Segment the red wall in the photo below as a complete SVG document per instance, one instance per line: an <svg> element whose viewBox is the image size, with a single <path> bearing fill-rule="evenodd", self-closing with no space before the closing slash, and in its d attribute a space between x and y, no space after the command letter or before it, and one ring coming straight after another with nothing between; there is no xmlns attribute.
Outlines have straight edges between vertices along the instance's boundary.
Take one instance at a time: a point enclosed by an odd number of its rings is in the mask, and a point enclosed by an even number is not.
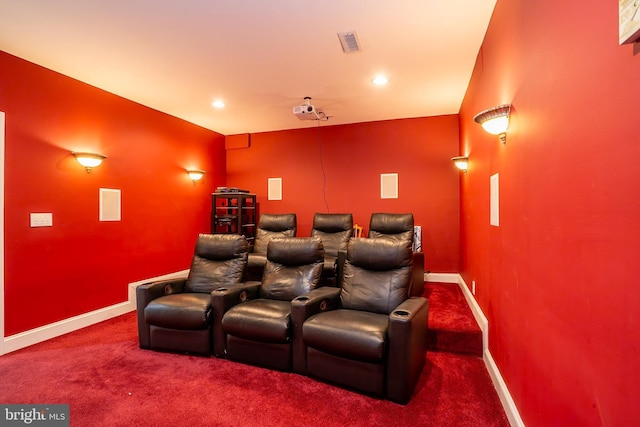
<svg viewBox="0 0 640 427"><path fill-rule="evenodd" d="M640 155L640 55L633 56L633 46L618 46L618 2L553 0L498 0L460 113L461 151L470 154L470 170L462 179L461 238L463 276L468 285L476 280L478 301L489 320L489 347L527 426L610 426L637 425L640 421L639 405L640 343L638 328L640 317L640 293L633 283L640 274L640 199L637 188L640 181L640 168L635 164ZM501 145L495 136L485 133L471 118L480 110L503 103L512 103L514 109L507 144ZM492 174L500 173L500 227L489 226L489 180Z"/></svg>
<svg viewBox="0 0 640 427"><path fill-rule="evenodd" d="M421 225L426 269L435 272L458 272L459 266L459 174L449 158L458 154L458 115L436 117L373 122L350 125L311 127L307 129L251 134L249 148L227 149L227 180L229 185L248 189L256 193L260 212L273 213L295 212L298 216L298 236L309 236L314 212L353 213L355 222L368 228L371 212L414 212L415 225ZM381 173L398 173L399 199L380 199L380 177ZM283 201L269 201L267 195L267 179L278 177L283 179Z"/></svg>
<svg viewBox="0 0 640 427"><path fill-rule="evenodd" d="M215 186L225 184L224 136L132 102L4 53L0 51L0 111L6 112L5 208L5 335L10 335L127 300L127 283L188 268L197 232L209 231L210 194ZM98 196L100 188L113 188L122 190L122 222L98 222ZM69 152L84 150L102 153L109 158L89 175ZM53 227L29 228L29 215L33 212L53 212ZM184 170L190 166L207 170L204 180L193 186Z"/></svg>

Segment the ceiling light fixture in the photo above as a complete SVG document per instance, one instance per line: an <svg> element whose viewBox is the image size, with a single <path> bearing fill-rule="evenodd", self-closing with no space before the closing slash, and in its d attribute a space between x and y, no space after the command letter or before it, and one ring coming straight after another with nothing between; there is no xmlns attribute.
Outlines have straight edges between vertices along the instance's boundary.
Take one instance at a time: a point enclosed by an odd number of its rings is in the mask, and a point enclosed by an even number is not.
<svg viewBox="0 0 640 427"><path fill-rule="evenodd" d="M451 158L451 159L457 168L466 173L468 168L468 156L458 156Z"/></svg>
<svg viewBox="0 0 640 427"><path fill-rule="evenodd" d="M509 124L509 120L511 105L507 104L502 105L485 110L475 115L473 119L477 123L481 124L484 129L489 133L496 135L499 135L500 140L503 144L506 143L506 134Z"/></svg>
<svg viewBox="0 0 640 427"><path fill-rule="evenodd" d="M212 106L216 108L223 108L225 107L225 103L221 100L216 100L212 102Z"/></svg>
<svg viewBox="0 0 640 427"><path fill-rule="evenodd" d="M373 83L376 85L380 86L385 85L388 83L388 79L385 75L379 74L381 75L377 75L373 80Z"/></svg>
<svg viewBox="0 0 640 427"><path fill-rule="evenodd" d="M92 168L99 166L106 157L102 155L93 153L83 152L72 152L78 162L79 163L86 168L88 174L91 172Z"/></svg>

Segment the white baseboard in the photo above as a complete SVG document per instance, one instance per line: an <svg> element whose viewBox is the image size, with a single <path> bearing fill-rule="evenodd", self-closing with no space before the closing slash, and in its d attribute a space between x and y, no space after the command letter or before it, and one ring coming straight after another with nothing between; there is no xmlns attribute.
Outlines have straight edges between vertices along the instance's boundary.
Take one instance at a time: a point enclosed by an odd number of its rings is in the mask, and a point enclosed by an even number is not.
<svg viewBox="0 0 640 427"><path fill-rule="evenodd" d="M184 277L188 274L188 270L172 273L141 281L128 284L128 299L127 301L76 316L60 321L3 338L0 356L59 336L129 312L135 310L135 288L140 285L151 281L169 279L173 278Z"/></svg>
<svg viewBox="0 0 640 427"><path fill-rule="evenodd" d="M50 339L117 316L128 312L136 308L128 301L66 319L4 338L4 343L3 348L4 354Z"/></svg>
<svg viewBox="0 0 640 427"><path fill-rule="evenodd" d="M470 290L461 275L458 274L458 284L472 312L472 313L482 332L483 342L483 353L488 350L488 321Z"/></svg>
<svg viewBox="0 0 640 427"><path fill-rule="evenodd" d="M458 273L425 273L425 281L429 282L450 283L458 283L460 276Z"/></svg>
<svg viewBox="0 0 640 427"><path fill-rule="evenodd" d="M483 359L493 383L510 424L513 427L525 427L524 423L503 379L498 368L493 359L488 349L484 353Z"/></svg>
<svg viewBox="0 0 640 427"><path fill-rule="evenodd" d="M482 332L483 344L483 358L484 362L502 405L511 426L516 427L524 427L524 423L512 398L496 364L495 363L488 348L488 321L474 297L460 274L444 273L429 273L424 275L426 282L457 283L461 290L471 310L474 317Z"/></svg>

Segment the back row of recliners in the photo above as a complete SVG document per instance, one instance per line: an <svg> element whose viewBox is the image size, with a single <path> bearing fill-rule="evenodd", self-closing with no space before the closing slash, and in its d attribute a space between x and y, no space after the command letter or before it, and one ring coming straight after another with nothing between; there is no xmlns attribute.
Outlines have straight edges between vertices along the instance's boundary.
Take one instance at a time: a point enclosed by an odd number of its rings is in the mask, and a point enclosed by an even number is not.
<svg viewBox="0 0 640 427"><path fill-rule="evenodd" d="M326 258L323 240L317 236L308 238L274 237L268 242L264 271L260 281L243 281L250 248L245 237L237 235L203 235L199 235L189 275L186 279L167 280L139 286L136 293L140 348L206 354L285 371L293 371L406 404L410 399L425 361L428 304L425 298L408 297L412 278L413 257L410 239L350 239L346 245L344 268L339 279L342 287L321 287L321 277Z"/></svg>
<svg viewBox="0 0 640 427"><path fill-rule="evenodd" d="M325 254L322 277L323 286L340 286L339 280L346 250L347 243L353 236L354 229L353 216L349 213L315 213L310 236L322 238ZM277 237L295 237L297 233L297 217L295 213L275 214L265 214L260 216L255 236L254 244L248 258L247 273L246 280L261 280L265 265L267 245L270 240ZM412 213L373 213L370 220L368 238L390 238L398 240L409 240L413 245L414 237L414 218ZM412 285L410 291L410 296L421 296L424 289L424 254L420 252L414 252L413 257Z"/></svg>

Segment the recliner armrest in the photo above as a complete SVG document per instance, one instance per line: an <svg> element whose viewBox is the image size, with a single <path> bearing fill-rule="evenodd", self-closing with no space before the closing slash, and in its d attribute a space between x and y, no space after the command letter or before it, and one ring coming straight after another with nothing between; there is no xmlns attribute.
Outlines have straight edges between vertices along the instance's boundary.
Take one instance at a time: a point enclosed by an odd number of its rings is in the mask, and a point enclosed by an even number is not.
<svg viewBox="0 0 640 427"><path fill-rule="evenodd" d="M223 313L233 306L250 299L255 299L257 296L262 282L252 281L248 281L232 287L215 289L211 293L212 307L216 310L222 311Z"/></svg>
<svg viewBox="0 0 640 427"><path fill-rule="evenodd" d="M244 280L247 282L254 281L260 281L262 278L266 262L266 253L250 252L247 257L247 261Z"/></svg>
<svg viewBox="0 0 640 427"><path fill-rule="evenodd" d="M420 297L410 297L404 301L389 314L391 324L392 323L405 323L412 322L414 318L419 315L421 310L428 310L428 300Z"/></svg>
<svg viewBox="0 0 640 427"><path fill-rule="evenodd" d="M337 306L341 289L333 287L322 287L313 290L307 293L297 297L292 300L292 318L295 324L296 316L302 322L312 315L324 311L333 309Z"/></svg>
<svg viewBox="0 0 640 427"><path fill-rule="evenodd" d="M139 316L141 313L151 300L167 295L178 293L182 293L186 282L186 278L180 278L178 279L169 279L146 283L141 285L136 288L136 304Z"/></svg>
<svg viewBox="0 0 640 427"><path fill-rule="evenodd" d="M341 289L333 287L320 287L293 299L291 303L292 343L292 368L294 372L301 374L306 373L306 367L307 363L306 354L306 349L302 337L302 329L305 320L315 314L325 311L334 309L338 306Z"/></svg>
<svg viewBox="0 0 640 427"><path fill-rule="evenodd" d="M148 296L152 299L158 298L158 297L176 293L182 293L186 282L187 278L179 278L175 279L162 280L146 283L141 285L136 288L136 297L141 296Z"/></svg>
<svg viewBox="0 0 640 427"><path fill-rule="evenodd" d="M342 279L344 267L346 260L346 249L343 249L338 251L336 263L335 267L336 269L336 287L340 288L342 285Z"/></svg>
<svg viewBox="0 0 640 427"><path fill-rule="evenodd" d="M152 300L169 294L182 293L186 282L186 278L177 278L146 283L141 285L136 288L136 305L138 328L139 342L140 348L149 349L151 345L150 342L150 330L144 318L144 309Z"/></svg>
<svg viewBox="0 0 640 427"><path fill-rule="evenodd" d="M387 398L398 403L405 404L410 400L426 359L428 319L428 301L421 297L411 297L403 302L389 314L389 353L387 363Z"/></svg>
<svg viewBox="0 0 640 427"><path fill-rule="evenodd" d="M254 299L258 296L261 283L256 281L248 281L232 287L224 288L218 288L211 292L211 302L213 310L213 348L215 357L225 357L226 340L224 332L222 328L222 318L228 309L246 300Z"/></svg>
<svg viewBox="0 0 640 427"><path fill-rule="evenodd" d="M413 296L418 297L422 296L424 289L424 284L425 280L424 276L425 270L425 256L423 252L414 252L412 259L413 264L412 271L413 276L412 280L412 284L409 291L409 296Z"/></svg>

